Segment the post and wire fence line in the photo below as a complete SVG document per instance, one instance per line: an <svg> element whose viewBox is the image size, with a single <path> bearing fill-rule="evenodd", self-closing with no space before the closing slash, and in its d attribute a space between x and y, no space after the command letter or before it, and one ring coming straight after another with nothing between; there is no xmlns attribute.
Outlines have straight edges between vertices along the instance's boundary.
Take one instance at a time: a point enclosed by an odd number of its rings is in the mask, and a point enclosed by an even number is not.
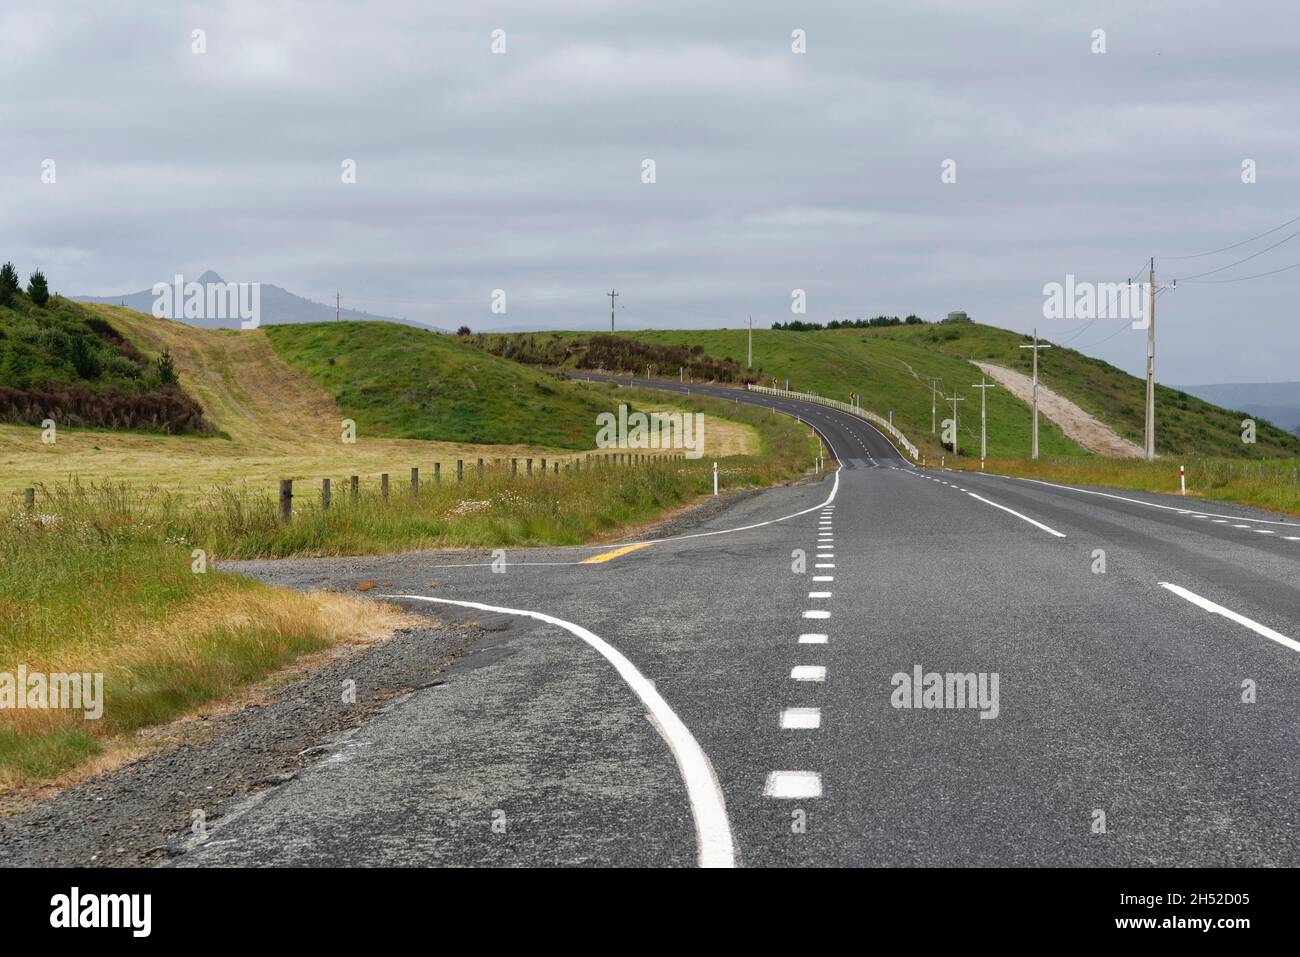
<svg viewBox="0 0 1300 957"><path fill-rule="evenodd" d="M528 457L493 458L489 463L479 457L473 465L472 481L487 477L536 478L597 471L609 468L649 466L686 459L685 453L653 454L638 452L614 451L585 453L582 457L571 457L566 460ZM296 479L279 479L279 518L284 524L292 521ZM329 510L333 503L333 486L331 478L322 478L320 486L320 505L323 512ZM411 467L406 495L414 499L421 495L421 473L419 467ZM349 502L355 503L360 498L362 478L358 475L349 475L347 485ZM388 501L394 484L388 472L378 475L381 500ZM466 464L464 459L456 459L454 484L459 485L466 483ZM433 483L436 488L443 486L442 463L436 461L433 465ZM33 500L29 489L28 504Z"/></svg>

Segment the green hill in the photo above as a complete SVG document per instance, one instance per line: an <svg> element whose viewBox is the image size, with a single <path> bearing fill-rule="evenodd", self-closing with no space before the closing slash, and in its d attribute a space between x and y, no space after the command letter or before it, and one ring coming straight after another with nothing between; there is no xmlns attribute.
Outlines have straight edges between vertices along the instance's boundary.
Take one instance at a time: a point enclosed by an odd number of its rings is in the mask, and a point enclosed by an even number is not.
<svg viewBox="0 0 1300 957"><path fill-rule="evenodd" d="M1017 333L975 323L939 324L805 331L754 329L753 361L767 379L789 379L791 388L847 401L850 390L859 391L863 407L886 415L892 409L896 426L930 454L938 454L937 438L931 436L931 394L928 377L939 376L944 395L963 397L958 407L963 454L979 453L979 390L970 387L982 378L971 360L988 361L1029 375L1031 353L1018 347L1031 339ZM1178 390L1157 387L1158 451L1162 454L1196 454L1220 457L1278 457L1300 455L1300 439L1261 422L1256 445L1240 442L1242 414L1225 410ZM1108 364L1066 347L1055 346L1042 357L1040 380L1133 442L1142 443L1145 383ZM989 458L1028 456L1031 415L1028 405L998 387L988 392ZM707 355L745 361L747 331L737 330L644 330L620 334L650 343L702 348ZM1044 418L1040 418L1040 454L1045 457L1090 455ZM939 408L938 419L951 415L951 404ZM584 338L583 334L562 333L563 340ZM532 334L554 340L556 333Z"/></svg>
<svg viewBox="0 0 1300 957"><path fill-rule="evenodd" d="M598 414L608 406L589 391L556 375L487 354L453 337L392 323L374 321L266 326L262 329L280 359L305 371L368 436L497 444L520 444L577 449L592 447Z"/></svg>

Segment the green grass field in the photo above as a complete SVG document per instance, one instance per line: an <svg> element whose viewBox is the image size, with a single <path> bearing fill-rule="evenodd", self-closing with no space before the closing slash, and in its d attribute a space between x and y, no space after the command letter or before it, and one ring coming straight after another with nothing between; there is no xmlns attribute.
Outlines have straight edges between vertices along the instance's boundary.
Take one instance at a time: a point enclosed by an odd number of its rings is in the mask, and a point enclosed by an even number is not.
<svg viewBox="0 0 1300 957"><path fill-rule="evenodd" d="M574 449L591 448L597 414L603 411L583 389L547 372L492 356L450 337L392 323L348 322L320 324L264 326L264 331L279 358L303 370L331 396L343 414L356 420L360 434L377 437L497 444L519 444Z"/></svg>

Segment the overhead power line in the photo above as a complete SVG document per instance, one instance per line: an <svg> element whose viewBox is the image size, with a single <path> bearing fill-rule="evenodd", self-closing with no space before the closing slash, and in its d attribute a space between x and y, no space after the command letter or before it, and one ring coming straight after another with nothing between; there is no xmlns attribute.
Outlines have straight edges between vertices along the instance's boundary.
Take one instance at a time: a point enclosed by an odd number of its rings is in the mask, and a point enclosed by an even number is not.
<svg viewBox="0 0 1300 957"><path fill-rule="evenodd" d="M1238 248L1278 231L1292 224L1300 221L1300 215L1280 225L1250 238L1228 246L1202 253L1192 255L1156 257L1165 260L1183 260L1201 258Z"/></svg>
<svg viewBox="0 0 1300 957"><path fill-rule="evenodd" d="M1289 235L1275 243L1244 258L1223 266L1187 277L1180 277L1177 281L1187 281L1197 279L1203 276L1215 274L1234 267L1257 257L1282 245L1300 235L1300 230Z"/></svg>

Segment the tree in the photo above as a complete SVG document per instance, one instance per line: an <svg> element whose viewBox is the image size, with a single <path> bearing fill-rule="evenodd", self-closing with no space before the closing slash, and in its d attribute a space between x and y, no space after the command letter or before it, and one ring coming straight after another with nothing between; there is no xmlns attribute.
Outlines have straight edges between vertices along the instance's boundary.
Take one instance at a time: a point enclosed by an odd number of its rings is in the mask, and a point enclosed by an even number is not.
<svg viewBox="0 0 1300 957"><path fill-rule="evenodd" d="M8 305L12 302L13 296L19 292L21 288L18 274L12 262L7 262L0 269L0 304Z"/></svg>
<svg viewBox="0 0 1300 957"><path fill-rule="evenodd" d="M471 334L471 329L467 325L463 325L458 328L457 333L458 336L467 336Z"/></svg>
<svg viewBox="0 0 1300 957"><path fill-rule="evenodd" d="M41 271L37 270L30 275L27 290L27 295L35 305L43 307L49 301L49 293L46 279Z"/></svg>
<svg viewBox="0 0 1300 957"><path fill-rule="evenodd" d="M170 353L169 349L165 348L162 353L155 361L156 369L160 384L164 386L176 385L178 380L175 369L174 361Z"/></svg>

